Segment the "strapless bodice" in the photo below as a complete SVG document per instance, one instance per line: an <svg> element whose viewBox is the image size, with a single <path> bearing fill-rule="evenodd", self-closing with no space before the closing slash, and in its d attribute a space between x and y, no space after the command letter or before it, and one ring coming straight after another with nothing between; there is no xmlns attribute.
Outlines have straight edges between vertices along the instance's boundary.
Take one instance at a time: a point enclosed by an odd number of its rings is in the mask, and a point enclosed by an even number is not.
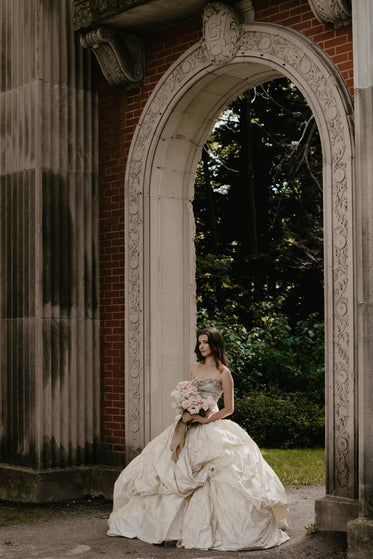
<svg viewBox="0 0 373 559"><path fill-rule="evenodd" d="M210 378L199 380L192 376L191 378L191 382L197 389L199 393L202 398L206 398L210 395L217 403L223 391L221 383L218 380Z"/></svg>

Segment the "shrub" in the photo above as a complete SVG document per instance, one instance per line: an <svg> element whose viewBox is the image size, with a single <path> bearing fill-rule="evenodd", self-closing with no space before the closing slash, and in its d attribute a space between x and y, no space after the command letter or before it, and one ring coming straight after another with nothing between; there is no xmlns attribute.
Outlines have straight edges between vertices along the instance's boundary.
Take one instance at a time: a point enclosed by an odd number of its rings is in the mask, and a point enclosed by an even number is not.
<svg viewBox="0 0 373 559"><path fill-rule="evenodd" d="M280 302L264 302L253 306L251 310L254 318L254 324L250 329L239 323L236 316L223 316L217 313L213 320L204 309L199 311L198 320L199 328L212 325L218 328L223 334L238 397L242 397L251 391L261 390L264 386L278 388L281 392L288 393L296 392L307 393L310 399L323 405L324 399L324 324L316 314L310 314L300 321L293 323L282 311Z"/></svg>
<svg viewBox="0 0 373 559"><path fill-rule="evenodd" d="M307 395L303 393L292 393L286 394L276 390L270 390L253 391L242 397L235 397L235 411L232 417L242 428L246 430L259 446L270 448L310 448L324 445L324 436L325 422L323 405L310 401Z"/></svg>

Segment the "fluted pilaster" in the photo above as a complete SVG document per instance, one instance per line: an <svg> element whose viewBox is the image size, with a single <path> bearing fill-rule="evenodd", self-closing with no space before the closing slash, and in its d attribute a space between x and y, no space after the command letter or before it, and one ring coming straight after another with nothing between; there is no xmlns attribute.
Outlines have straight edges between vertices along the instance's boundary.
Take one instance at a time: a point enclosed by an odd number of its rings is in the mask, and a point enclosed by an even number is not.
<svg viewBox="0 0 373 559"><path fill-rule="evenodd" d="M92 463L99 431L98 257L97 204L97 95L92 85L90 56L82 49L71 28L71 0L0 0L0 314L0 418L0 462L42 468Z"/></svg>

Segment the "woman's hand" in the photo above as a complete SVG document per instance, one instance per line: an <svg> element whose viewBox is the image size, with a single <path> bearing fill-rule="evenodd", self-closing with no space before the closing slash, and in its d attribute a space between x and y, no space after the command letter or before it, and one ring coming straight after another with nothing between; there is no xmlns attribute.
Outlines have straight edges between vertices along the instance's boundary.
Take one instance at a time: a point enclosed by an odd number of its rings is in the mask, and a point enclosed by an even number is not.
<svg viewBox="0 0 373 559"><path fill-rule="evenodd" d="M191 423L199 423L204 424L209 423L209 419L208 417L204 417L197 414L195 415L194 415L191 421Z"/></svg>

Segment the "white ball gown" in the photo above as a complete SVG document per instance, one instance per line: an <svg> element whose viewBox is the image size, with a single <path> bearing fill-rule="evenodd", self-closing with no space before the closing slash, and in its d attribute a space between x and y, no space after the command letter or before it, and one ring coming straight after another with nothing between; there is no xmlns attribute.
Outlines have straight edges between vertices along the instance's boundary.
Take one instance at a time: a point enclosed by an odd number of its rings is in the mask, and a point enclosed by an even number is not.
<svg viewBox="0 0 373 559"><path fill-rule="evenodd" d="M288 503L285 491L278 477L263 458L257 445L239 425L229 419L223 419L205 424L193 424L187 431L184 445L176 462L172 461L170 446L177 421L149 443L139 455L122 471L115 484L113 510L109 518L108 535L139 539L147 543L158 544L169 540L177 541L178 546L191 549L239 550L248 549L264 549L279 545L288 540L288 535L280 528L285 528ZM199 380L191 378L203 398L211 395L217 403L222 392L221 385L216 379Z"/></svg>

